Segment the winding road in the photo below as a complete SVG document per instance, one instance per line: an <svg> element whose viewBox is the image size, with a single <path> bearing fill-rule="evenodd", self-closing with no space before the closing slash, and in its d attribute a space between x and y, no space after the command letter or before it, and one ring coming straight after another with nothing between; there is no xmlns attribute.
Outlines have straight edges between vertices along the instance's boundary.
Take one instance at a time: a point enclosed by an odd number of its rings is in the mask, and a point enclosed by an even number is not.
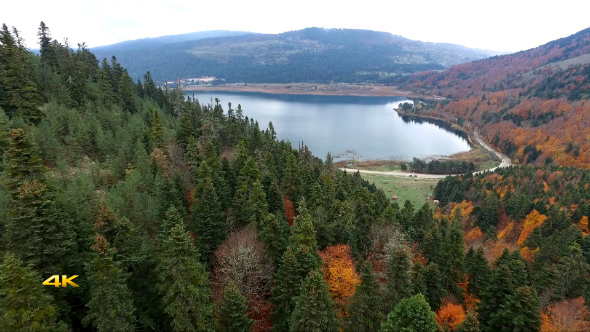
<svg viewBox="0 0 590 332"><path fill-rule="evenodd" d="M492 148L485 142L480 138L479 134L476 130L474 133L474 137L478 142L481 145L487 150L492 152L501 160L501 164L499 166L482 171L474 172L474 174L482 173L488 171L493 171L498 168L508 167L512 165L512 162L510 158L504 154L497 151ZM373 174L390 176L403 177L408 177L410 173L401 171L377 171L363 170L351 168L340 168L341 170L346 171L358 172L368 174ZM444 178L448 176L458 175L456 174L432 174L412 173L416 178L431 179L437 179Z"/></svg>

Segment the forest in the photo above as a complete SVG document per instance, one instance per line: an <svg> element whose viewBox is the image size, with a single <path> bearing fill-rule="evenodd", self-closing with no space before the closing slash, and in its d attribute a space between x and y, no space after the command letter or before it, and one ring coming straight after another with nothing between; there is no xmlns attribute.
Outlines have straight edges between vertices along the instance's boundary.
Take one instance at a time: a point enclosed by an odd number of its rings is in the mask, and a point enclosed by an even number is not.
<svg viewBox="0 0 590 332"><path fill-rule="evenodd" d="M38 30L40 55L33 54L24 47L17 30L3 25L0 34L0 153L0 325L3 331L87 331L110 332L151 331L265 331L288 332L323 331L461 331L590 331L590 243L588 219L590 212L590 170L554 165L512 167L489 173L448 177L433 190L441 206L390 203L382 190L362 179L359 173L349 174L334 167L329 154L320 160L304 145L294 149L289 142L278 141L271 122L264 128L244 115L241 105L206 104L185 96L183 91L158 88L149 71L136 83L115 57L99 60L82 44L75 50L52 39L48 27L42 22ZM54 275L79 276L73 280L79 287L43 286L43 281Z"/></svg>
<svg viewBox="0 0 590 332"><path fill-rule="evenodd" d="M398 81L401 87L420 93L444 96L444 100L424 102L425 107L413 113L440 118L462 127L468 131L479 130L487 140L518 163L542 164L590 168L590 119L587 115L590 111L588 100L590 96L590 29L585 29L571 36L554 41L530 50L508 55L498 56L458 65L441 72L426 72L404 77Z"/></svg>
<svg viewBox="0 0 590 332"><path fill-rule="evenodd" d="M194 40L187 40L188 36L171 36L160 44L155 44L159 39L152 42L139 40L92 49L100 58L115 55L134 79L142 77L149 69L156 84L191 77L212 76L222 79L227 83L285 83L302 82L325 83L335 82L362 83L369 82L387 84L393 82L396 75L415 73L427 70L440 70L461 62L479 59L495 54L494 52L471 49L457 45L447 44L423 43L387 33L367 30L308 28L279 34L251 34L232 35L219 33L217 38L198 38L194 35Z"/></svg>

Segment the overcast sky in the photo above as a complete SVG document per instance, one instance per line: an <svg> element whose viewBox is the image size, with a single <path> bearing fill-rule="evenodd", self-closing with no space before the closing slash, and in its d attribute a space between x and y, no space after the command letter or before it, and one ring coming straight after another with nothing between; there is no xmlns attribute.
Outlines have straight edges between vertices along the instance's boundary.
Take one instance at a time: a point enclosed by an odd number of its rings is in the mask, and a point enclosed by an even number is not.
<svg viewBox="0 0 590 332"><path fill-rule="evenodd" d="M365 29L389 32L415 40L461 44L469 47L510 52L528 49L562 37L568 36L590 26L589 14L590 0L496 0L492 1L470 0L382 0L342 1L301 0L295 1L231 0L91 0L4 0L0 8L0 23L6 23L9 27L16 26L29 48L38 48L36 32L41 20L50 28L52 37L62 42L67 36L72 47L84 41L90 47L112 44L126 40L219 29L265 33L277 33L311 27Z"/></svg>

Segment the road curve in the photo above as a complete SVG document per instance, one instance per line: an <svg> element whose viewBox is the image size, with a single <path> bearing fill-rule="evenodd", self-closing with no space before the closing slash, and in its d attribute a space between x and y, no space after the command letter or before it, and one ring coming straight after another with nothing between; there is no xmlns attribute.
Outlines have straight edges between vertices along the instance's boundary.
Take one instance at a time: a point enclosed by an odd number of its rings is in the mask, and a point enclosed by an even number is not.
<svg viewBox="0 0 590 332"><path fill-rule="evenodd" d="M430 179L439 179L444 178L448 176L453 176L458 174L433 174L411 173L399 171L377 171L363 170L351 168L340 168L341 170L349 172L357 172L368 174L384 175L388 176L405 177L409 177L410 174L417 178ZM475 139L487 150L492 152L499 158L501 159L501 163L499 166L486 170L474 172L474 174L482 173L488 171L493 171L498 168L508 167L512 165L512 162L510 158L504 154L497 151L492 148L486 143L481 139L477 131L475 131L474 134Z"/></svg>

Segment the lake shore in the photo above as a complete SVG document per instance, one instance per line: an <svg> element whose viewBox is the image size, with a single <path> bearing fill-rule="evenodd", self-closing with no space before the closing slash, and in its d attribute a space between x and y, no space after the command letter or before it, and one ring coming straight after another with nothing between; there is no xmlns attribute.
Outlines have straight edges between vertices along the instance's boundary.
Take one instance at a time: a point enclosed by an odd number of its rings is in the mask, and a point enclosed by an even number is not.
<svg viewBox="0 0 590 332"><path fill-rule="evenodd" d="M432 100L440 99L441 97L414 94L410 91L399 90L393 86L362 84L339 83L327 84L301 83L278 84L274 83L258 83L254 84L231 84L215 86L211 86L191 85L182 87L182 91L215 91L238 92L253 92L273 94L289 94L312 95L347 96L386 97L399 97L416 98Z"/></svg>

